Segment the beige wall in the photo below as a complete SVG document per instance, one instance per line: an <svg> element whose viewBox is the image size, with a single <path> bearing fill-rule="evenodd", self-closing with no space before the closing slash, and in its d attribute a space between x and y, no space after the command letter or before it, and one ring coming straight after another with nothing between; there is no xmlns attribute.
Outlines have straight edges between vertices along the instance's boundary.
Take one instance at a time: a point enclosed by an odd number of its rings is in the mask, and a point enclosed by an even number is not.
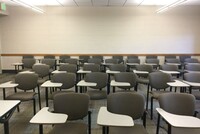
<svg viewBox="0 0 200 134"><path fill-rule="evenodd" d="M1 22L0 25L0 73L2 73L1 58L2 58L1 55L2 52L1 47Z"/></svg>
<svg viewBox="0 0 200 134"><path fill-rule="evenodd" d="M13 8L9 8L9 16L7 17L0 18L2 25L2 52L5 53L70 53L200 53L200 24L199 26L200 18L200 7L193 7L177 8L163 14L155 14L156 7L126 7L120 8L114 7L106 8L108 7L99 8L55 7L45 7L46 13L44 14L39 14L22 7L15 7Z"/></svg>
<svg viewBox="0 0 200 134"><path fill-rule="evenodd" d="M164 53L168 54L172 53L200 53L200 6L184 7L178 7L163 14L155 14L156 7L141 7L97 7L93 8L79 7L44 7L46 14L39 14L22 7L9 7L9 16L3 17L0 18L2 37L1 36L2 53L6 54L11 53L11 54L22 53L45 53L68 54L80 53L81 54L87 53L98 54L114 53L129 54L139 54ZM20 61L20 57L4 57L2 60L3 68L11 68L10 63L16 61Z"/></svg>

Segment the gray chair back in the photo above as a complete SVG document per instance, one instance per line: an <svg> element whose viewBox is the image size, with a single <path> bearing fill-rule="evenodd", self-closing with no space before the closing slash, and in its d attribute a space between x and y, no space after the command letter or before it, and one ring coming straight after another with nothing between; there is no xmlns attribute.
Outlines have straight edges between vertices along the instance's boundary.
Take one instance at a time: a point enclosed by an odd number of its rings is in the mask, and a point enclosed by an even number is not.
<svg viewBox="0 0 200 134"><path fill-rule="evenodd" d="M88 95L87 94L71 93L64 93L60 94L56 94L54 97L53 105L54 107L54 112L57 113L63 113L68 115L68 120L73 120L82 119L86 116L88 115L89 105L89 101L90 99Z"/></svg>
<svg viewBox="0 0 200 134"><path fill-rule="evenodd" d="M102 63L103 59L103 56L101 55L95 55L97 56L92 56L92 58L99 59L100 59Z"/></svg>
<svg viewBox="0 0 200 134"><path fill-rule="evenodd" d="M151 65L147 65L144 64L140 65L136 65L136 70L141 71L146 71L150 73L153 72L153 66ZM136 74L140 77L142 77L146 78L150 75L148 74Z"/></svg>
<svg viewBox="0 0 200 134"><path fill-rule="evenodd" d="M114 65L110 65L110 67L109 67L111 71L115 71L126 72L126 65L122 64L112 64Z"/></svg>
<svg viewBox="0 0 200 134"><path fill-rule="evenodd" d="M81 58L83 63L88 62L88 59L91 57L88 55L80 55L79 58L80 60Z"/></svg>
<svg viewBox="0 0 200 134"><path fill-rule="evenodd" d="M167 60L166 58L166 63L177 63L177 64L181 63L179 59L174 59L176 58L172 59L174 58L168 58Z"/></svg>
<svg viewBox="0 0 200 134"><path fill-rule="evenodd" d="M152 88L159 89L165 89L169 87L169 85L167 83L172 81L173 80L171 74L160 72L153 72L149 74L149 83Z"/></svg>
<svg viewBox="0 0 200 134"><path fill-rule="evenodd" d="M185 69L191 71L200 71L200 64L189 64L185 66Z"/></svg>
<svg viewBox="0 0 200 134"><path fill-rule="evenodd" d="M24 59L29 58L33 59L35 57L32 55L23 55L22 59L23 58Z"/></svg>
<svg viewBox="0 0 200 134"><path fill-rule="evenodd" d="M136 82L137 77L136 74L129 72L122 72L120 73L114 74L114 77L115 81L120 82L126 82L130 83L130 86L126 87L128 86L123 86L125 87L121 86L118 88L126 89L130 88L135 87L137 83Z"/></svg>
<svg viewBox="0 0 200 134"><path fill-rule="evenodd" d="M146 63L151 63L159 65L159 59L146 59Z"/></svg>
<svg viewBox="0 0 200 134"><path fill-rule="evenodd" d="M118 64L118 59L105 59L105 63Z"/></svg>
<svg viewBox="0 0 200 134"><path fill-rule="evenodd" d="M62 55L60 56L59 56L61 64L62 63L66 62L65 61L65 59L69 59L71 57L67 55Z"/></svg>
<svg viewBox="0 0 200 134"><path fill-rule="evenodd" d="M138 59L138 56L127 56L127 59Z"/></svg>
<svg viewBox="0 0 200 134"><path fill-rule="evenodd" d="M118 63L123 63L124 62L123 57L124 56L113 56L112 55L113 59L118 59Z"/></svg>
<svg viewBox="0 0 200 134"><path fill-rule="evenodd" d="M78 59L70 58L69 59L65 59L65 63L73 64L77 65L78 63Z"/></svg>
<svg viewBox="0 0 200 134"><path fill-rule="evenodd" d="M185 55L181 56L179 56L180 62L183 63L185 62L185 59L190 58L191 58L191 56Z"/></svg>
<svg viewBox="0 0 200 134"><path fill-rule="evenodd" d="M93 73L86 74L85 79L86 82L94 82L98 84L94 87L90 87L96 89L101 89L107 86L108 79L108 75L106 73L100 72L91 72Z"/></svg>
<svg viewBox="0 0 200 134"><path fill-rule="evenodd" d="M151 65L147 65L143 64L144 65L138 65L136 66L136 70L141 71L146 71L150 73L153 72L153 67Z"/></svg>
<svg viewBox="0 0 200 134"><path fill-rule="evenodd" d="M191 82L193 82L200 83L200 73L185 73L183 79L184 77L184 80Z"/></svg>
<svg viewBox="0 0 200 134"><path fill-rule="evenodd" d="M83 70L87 71L96 72L100 72L100 65L96 64L84 64L83 66Z"/></svg>
<svg viewBox="0 0 200 134"><path fill-rule="evenodd" d="M178 71L178 66L176 65L163 64L161 67L162 70L169 71Z"/></svg>
<svg viewBox="0 0 200 134"><path fill-rule="evenodd" d="M160 107L166 111L170 113L181 115L194 116L195 112L195 98L194 96L190 94L180 93L167 93L159 95L158 99Z"/></svg>
<svg viewBox="0 0 200 134"><path fill-rule="evenodd" d="M46 55L45 54L44 59L55 59L55 56L53 55Z"/></svg>
<svg viewBox="0 0 200 134"><path fill-rule="evenodd" d="M55 73L52 77L52 82L61 83L62 83L62 86L59 88L64 89L68 89L74 87L76 83L76 75L73 73Z"/></svg>
<svg viewBox="0 0 200 134"><path fill-rule="evenodd" d="M37 87L38 75L34 73L18 73L15 77L15 83L20 84L16 87L22 90L31 90L36 88Z"/></svg>
<svg viewBox="0 0 200 134"><path fill-rule="evenodd" d="M51 66L44 64L34 64L33 66L33 70L37 75L38 73L38 76L42 78L48 76L50 72L49 73L50 67Z"/></svg>
<svg viewBox="0 0 200 134"><path fill-rule="evenodd" d="M102 61L101 59L95 58L90 58L89 60L88 58L88 63L92 63L96 64L101 65Z"/></svg>
<svg viewBox="0 0 200 134"><path fill-rule="evenodd" d="M146 59L157 59L157 56L153 55L148 55L150 56L146 56Z"/></svg>
<svg viewBox="0 0 200 134"><path fill-rule="evenodd" d="M61 64L59 68L59 71L66 71L70 73L76 73L77 71L77 65L73 64Z"/></svg>
<svg viewBox="0 0 200 134"><path fill-rule="evenodd" d="M194 58L186 58L185 61L185 63L199 63L198 59Z"/></svg>
<svg viewBox="0 0 200 134"><path fill-rule="evenodd" d="M165 56L165 60L168 59L176 59L176 56L172 55L167 55L169 56Z"/></svg>
<svg viewBox="0 0 200 134"><path fill-rule="evenodd" d="M107 109L108 111L113 113L126 115L131 116L134 120L142 117L144 112L145 98L141 94L137 93L125 92L117 92L119 93L115 93L108 95L107 102Z"/></svg>
<svg viewBox="0 0 200 134"><path fill-rule="evenodd" d="M41 63L44 64L49 65L51 69L55 69L54 68L56 64L56 60L54 59L48 58L44 58L46 59L42 59Z"/></svg>
<svg viewBox="0 0 200 134"><path fill-rule="evenodd" d="M136 63L140 64L140 59L134 58L136 59L130 58L132 59L127 59L127 63Z"/></svg>
<svg viewBox="0 0 200 134"><path fill-rule="evenodd" d="M25 58L23 59L22 60L23 66L26 68L32 69L32 67L36 62L37 61L33 58Z"/></svg>

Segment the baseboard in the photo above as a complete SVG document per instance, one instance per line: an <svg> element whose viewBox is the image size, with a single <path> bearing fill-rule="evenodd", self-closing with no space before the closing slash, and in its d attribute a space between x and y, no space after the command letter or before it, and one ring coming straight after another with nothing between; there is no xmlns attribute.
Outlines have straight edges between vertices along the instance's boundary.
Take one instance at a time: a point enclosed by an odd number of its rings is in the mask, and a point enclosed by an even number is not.
<svg viewBox="0 0 200 134"><path fill-rule="evenodd" d="M14 70L2 70L2 73L11 73L15 74L17 72Z"/></svg>

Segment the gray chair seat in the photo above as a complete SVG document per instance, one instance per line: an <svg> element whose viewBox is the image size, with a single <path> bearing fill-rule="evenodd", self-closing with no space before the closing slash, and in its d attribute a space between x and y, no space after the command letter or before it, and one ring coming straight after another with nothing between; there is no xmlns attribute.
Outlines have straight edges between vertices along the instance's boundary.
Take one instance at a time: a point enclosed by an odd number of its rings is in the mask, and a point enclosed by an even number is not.
<svg viewBox="0 0 200 134"><path fill-rule="evenodd" d="M109 134L147 134L146 130L143 125L136 124L135 123L133 127L109 127Z"/></svg>
<svg viewBox="0 0 200 134"><path fill-rule="evenodd" d="M200 133L200 129L198 128L193 129L189 128L182 128L172 127L172 134L196 134Z"/></svg>
<svg viewBox="0 0 200 134"><path fill-rule="evenodd" d="M149 79L143 78L137 78L137 82L143 84L149 84Z"/></svg>
<svg viewBox="0 0 200 134"><path fill-rule="evenodd" d="M94 91L89 90L91 91L87 91L87 93L90 97L91 100L95 100L106 99L107 98L107 94L106 91L92 90Z"/></svg>
<svg viewBox="0 0 200 134"><path fill-rule="evenodd" d="M155 99L158 99L159 95L166 93L170 93L170 91L152 91L150 92Z"/></svg>
<svg viewBox="0 0 200 134"><path fill-rule="evenodd" d="M128 89L124 89L126 90L118 90L114 92L130 92L133 93L137 91L133 90L129 89L131 90Z"/></svg>
<svg viewBox="0 0 200 134"><path fill-rule="evenodd" d="M198 101L199 99L200 101L200 91L198 90L196 91L192 91L192 93Z"/></svg>
<svg viewBox="0 0 200 134"><path fill-rule="evenodd" d="M16 93L11 95L6 98L6 99L11 100L15 100L28 101L35 98L33 97L37 94L34 92L18 92Z"/></svg>
<svg viewBox="0 0 200 134"><path fill-rule="evenodd" d="M71 122L70 124L68 121L68 123L60 125L55 125L50 133L51 134L87 134L87 128L88 126L86 124L82 123L75 123Z"/></svg>

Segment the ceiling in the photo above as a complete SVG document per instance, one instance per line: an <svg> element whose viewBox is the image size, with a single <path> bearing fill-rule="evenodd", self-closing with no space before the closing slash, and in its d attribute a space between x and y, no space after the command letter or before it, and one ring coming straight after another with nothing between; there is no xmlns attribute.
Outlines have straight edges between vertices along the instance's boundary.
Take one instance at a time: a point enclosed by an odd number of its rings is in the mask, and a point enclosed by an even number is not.
<svg viewBox="0 0 200 134"><path fill-rule="evenodd" d="M80 7L85 6L120 6L118 7L125 6L130 6L147 5L167 5L172 3L178 0L19 0L36 6L76 6ZM200 0L187 0L187 1L182 4L186 5L200 5ZM18 4L14 2L11 1L13 0L0 0L0 2L3 2L7 4L7 5L11 5L18 6Z"/></svg>

